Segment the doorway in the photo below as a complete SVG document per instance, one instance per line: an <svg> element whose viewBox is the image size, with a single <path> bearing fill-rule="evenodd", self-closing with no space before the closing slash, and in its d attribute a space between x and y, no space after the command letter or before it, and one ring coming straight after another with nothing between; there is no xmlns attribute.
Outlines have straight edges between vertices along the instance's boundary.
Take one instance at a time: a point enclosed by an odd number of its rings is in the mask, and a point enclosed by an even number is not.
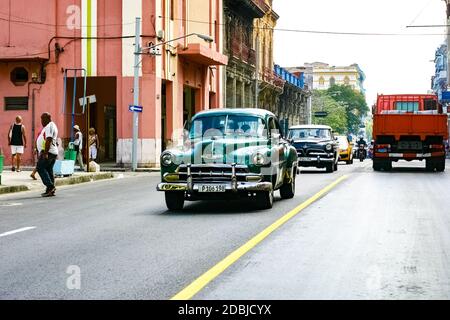
<svg viewBox="0 0 450 320"><path fill-rule="evenodd" d="M189 123L194 115L195 115L196 94L196 90L193 88L186 86L184 87L183 96L183 123Z"/></svg>
<svg viewBox="0 0 450 320"><path fill-rule="evenodd" d="M78 77L74 88L74 78L67 78L66 110L65 115L64 147L66 148L71 139L72 115L71 109L75 100L75 124L78 124L84 137L84 145L86 150L88 138L88 132L90 128L94 128L99 138L99 142L97 163L116 162L117 136L117 94L117 81L116 77L87 77L86 95L89 96L95 95L96 101L95 103L90 104L89 119L88 124L87 110L83 111L79 101L83 96L83 79Z"/></svg>

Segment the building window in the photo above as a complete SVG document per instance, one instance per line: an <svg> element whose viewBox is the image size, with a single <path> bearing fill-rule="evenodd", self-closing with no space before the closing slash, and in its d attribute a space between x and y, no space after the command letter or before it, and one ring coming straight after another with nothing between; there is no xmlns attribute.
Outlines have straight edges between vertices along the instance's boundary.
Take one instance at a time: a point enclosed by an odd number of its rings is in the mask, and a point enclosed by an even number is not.
<svg viewBox="0 0 450 320"><path fill-rule="evenodd" d="M319 80L319 84L322 88L325 84L325 79L322 77L321 76Z"/></svg>
<svg viewBox="0 0 450 320"><path fill-rule="evenodd" d="M350 85L350 80L348 76L346 76L344 80L344 84L346 85Z"/></svg>
<svg viewBox="0 0 450 320"><path fill-rule="evenodd" d="M5 106L5 111L24 110L28 110L28 97L6 97L4 98Z"/></svg>
<svg viewBox="0 0 450 320"><path fill-rule="evenodd" d="M22 86L26 84L27 83L29 79L29 75L27 70L26 69L22 67L19 67L12 70L10 77L11 75L11 82L18 86Z"/></svg>
<svg viewBox="0 0 450 320"><path fill-rule="evenodd" d="M336 83L336 81L334 77L331 77L330 80L330 87L335 85Z"/></svg>

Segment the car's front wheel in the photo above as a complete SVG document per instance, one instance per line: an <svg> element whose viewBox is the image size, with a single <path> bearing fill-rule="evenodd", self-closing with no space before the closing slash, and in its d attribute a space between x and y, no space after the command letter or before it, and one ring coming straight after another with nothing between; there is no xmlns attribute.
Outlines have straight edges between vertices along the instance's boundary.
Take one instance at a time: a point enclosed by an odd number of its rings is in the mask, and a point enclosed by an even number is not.
<svg viewBox="0 0 450 320"><path fill-rule="evenodd" d="M292 173L290 181L286 182L280 189L280 194L282 199L292 199L295 195L296 179L296 175L297 169L295 166L292 171Z"/></svg>
<svg viewBox="0 0 450 320"><path fill-rule="evenodd" d="M334 165L335 167L334 163L330 163L326 165L326 172L329 173L333 173L334 171Z"/></svg>
<svg viewBox="0 0 450 320"><path fill-rule="evenodd" d="M263 210L270 209L273 207L274 197L274 192L272 191L261 191L256 194L256 202L258 209Z"/></svg>
<svg viewBox="0 0 450 320"><path fill-rule="evenodd" d="M184 206L185 197L185 193L183 192L165 192L165 199L167 208L171 211L176 211L183 210Z"/></svg>

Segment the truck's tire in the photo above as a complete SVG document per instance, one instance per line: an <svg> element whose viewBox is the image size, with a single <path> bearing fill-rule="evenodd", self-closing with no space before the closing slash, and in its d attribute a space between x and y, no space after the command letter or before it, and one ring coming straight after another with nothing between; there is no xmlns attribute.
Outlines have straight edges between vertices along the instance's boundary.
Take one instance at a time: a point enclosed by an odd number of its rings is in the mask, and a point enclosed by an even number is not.
<svg viewBox="0 0 450 320"><path fill-rule="evenodd" d="M388 160L384 162L383 169L386 171L392 171L393 167L392 165L392 161Z"/></svg>
<svg viewBox="0 0 450 320"><path fill-rule="evenodd" d="M438 172L444 172L446 167L446 162L445 158L439 158L441 159L436 159L435 165L437 173Z"/></svg>
<svg viewBox="0 0 450 320"><path fill-rule="evenodd" d="M429 172L434 172L435 167L435 163L433 159L426 159L426 171Z"/></svg>
<svg viewBox="0 0 450 320"><path fill-rule="evenodd" d="M283 185L280 189L280 194L282 199L292 199L295 195L296 179L296 175L297 169L295 166L292 171L292 180L284 184Z"/></svg>
<svg viewBox="0 0 450 320"><path fill-rule="evenodd" d="M274 197L274 192L272 191L263 191L256 193L256 204L258 209L263 210L271 209L273 207Z"/></svg>
<svg viewBox="0 0 450 320"><path fill-rule="evenodd" d="M165 192L165 199L167 208L171 211L176 211L183 210L184 206L185 197L185 193L183 192Z"/></svg>
<svg viewBox="0 0 450 320"><path fill-rule="evenodd" d="M382 168L381 161L377 160L378 159L373 159L373 170L378 172L381 171Z"/></svg>

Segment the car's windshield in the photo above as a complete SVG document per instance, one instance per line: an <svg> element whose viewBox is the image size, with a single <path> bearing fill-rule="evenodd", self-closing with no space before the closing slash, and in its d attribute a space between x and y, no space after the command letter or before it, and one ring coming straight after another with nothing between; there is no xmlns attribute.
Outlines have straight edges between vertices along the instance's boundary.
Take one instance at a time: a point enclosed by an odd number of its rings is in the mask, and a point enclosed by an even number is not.
<svg viewBox="0 0 450 320"><path fill-rule="evenodd" d="M343 136L338 136L339 147L344 150L344 149L348 149L349 145L347 137Z"/></svg>
<svg viewBox="0 0 450 320"><path fill-rule="evenodd" d="M266 128L264 120L256 116L234 115L218 115L216 116L203 116L194 120L191 126L190 133L190 138L195 139L216 136L224 137L228 136L263 137Z"/></svg>
<svg viewBox="0 0 450 320"><path fill-rule="evenodd" d="M327 139L331 139L331 133L329 129L317 128L305 128L303 129L294 129L290 130L289 134L289 138L294 140L298 139L317 138Z"/></svg>

